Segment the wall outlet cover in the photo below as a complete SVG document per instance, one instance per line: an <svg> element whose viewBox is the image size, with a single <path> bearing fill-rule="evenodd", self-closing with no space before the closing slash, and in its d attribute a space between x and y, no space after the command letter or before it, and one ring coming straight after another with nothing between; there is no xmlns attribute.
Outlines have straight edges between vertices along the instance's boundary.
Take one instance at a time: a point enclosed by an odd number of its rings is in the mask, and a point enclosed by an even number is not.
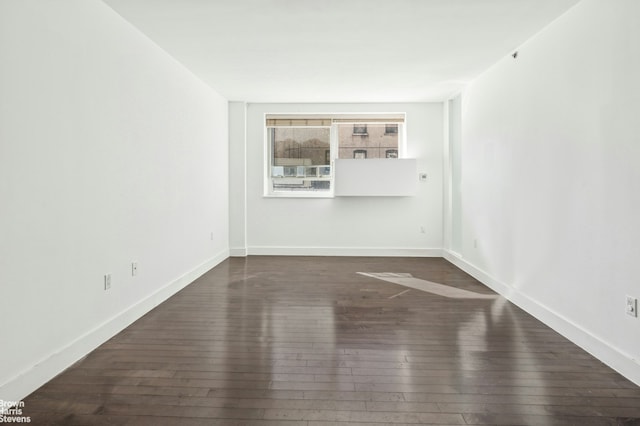
<svg viewBox="0 0 640 426"><path fill-rule="evenodd" d="M633 317L637 317L637 299L633 297L629 296L626 296L626 313L631 316Z"/></svg>

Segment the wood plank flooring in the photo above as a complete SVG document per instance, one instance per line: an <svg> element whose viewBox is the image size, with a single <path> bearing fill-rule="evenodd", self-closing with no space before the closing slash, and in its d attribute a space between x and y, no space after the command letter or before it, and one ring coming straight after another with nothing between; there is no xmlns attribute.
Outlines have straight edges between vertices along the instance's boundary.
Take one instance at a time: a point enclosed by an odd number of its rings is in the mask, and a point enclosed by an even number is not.
<svg viewBox="0 0 640 426"><path fill-rule="evenodd" d="M441 258L231 257L25 399L24 415L31 416L32 424L91 425L387 425L419 424L582 425L640 425L640 388L504 299L454 299L412 289L388 282L357 274L361 272L410 272L414 277L483 294L493 292Z"/></svg>

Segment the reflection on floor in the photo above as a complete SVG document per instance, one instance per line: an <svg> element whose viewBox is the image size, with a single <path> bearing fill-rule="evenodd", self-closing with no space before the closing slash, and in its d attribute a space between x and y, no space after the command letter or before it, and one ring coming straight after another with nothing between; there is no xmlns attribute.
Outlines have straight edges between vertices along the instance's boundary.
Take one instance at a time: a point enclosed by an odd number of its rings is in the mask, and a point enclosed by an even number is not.
<svg viewBox="0 0 640 426"><path fill-rule="evenodd" d="M634 424L640 416L640 389L559 335L444 260L438 258L250 257L228 259L25 399L24 415L31 416L33 424L252 425L322 425L445 424L571 425ZM403 270L408 275L380 277L375 271ZM357 271L374 271L365 276Z"/></svg>

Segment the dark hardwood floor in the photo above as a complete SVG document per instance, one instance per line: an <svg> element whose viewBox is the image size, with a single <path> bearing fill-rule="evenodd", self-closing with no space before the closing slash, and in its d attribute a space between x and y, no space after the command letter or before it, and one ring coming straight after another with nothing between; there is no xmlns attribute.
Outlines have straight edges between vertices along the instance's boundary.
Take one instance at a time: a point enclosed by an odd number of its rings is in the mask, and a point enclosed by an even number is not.
<svg viewBox="0 0 640 426"><path fill-rule="evenodd" d="M24 415L31 416L32 424L91 425L280 425L389 424L640 425L640 388L504 299L452 299L406 287L361 275L356 272L410 272L414 277L484 294L491 291L441 258L250 257L228 259L25 399Z"/></svg>

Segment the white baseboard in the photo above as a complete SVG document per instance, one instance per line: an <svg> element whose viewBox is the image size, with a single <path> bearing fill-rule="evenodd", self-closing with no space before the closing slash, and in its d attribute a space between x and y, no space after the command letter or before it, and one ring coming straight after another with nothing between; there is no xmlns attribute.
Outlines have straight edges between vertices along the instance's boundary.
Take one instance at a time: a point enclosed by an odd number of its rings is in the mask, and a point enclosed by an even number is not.
<svg viewBox="0 0 640 426"><path fill-rule="evenodd" d="M443 257L484 284L568 339L631 381L640 386L640 362L629 355L560 314L547 307L538 301L531 298L517 289L496 279L481 269L470 263L454 252L443 250Z"/></svg>
<svg viewBox="0 0 640 426"><path fill-rule="evenodd" d="M247 248L243 247L244 248L231 248L230 251L230 256L233 257L245 257L248 255L247 252Z"/></svg>
<svg viewBox="0 0 640 426"><path fill-rule="evenodd" d="M351 247L294 247L272 246L254 246L248 248L248 255L268 255L291 256L348 256L381 257L442 257L442 249L406 248L373 248Z"/></svg>
<svg viewBox="0 0 640 426"><path fill-rule="evenodd" d="M10 379L0 386L0 400L7 401L20 401L102 344L161 303L194 281L208 271L229 257L229 250L225 250L218 254L177 279L169 283L135 304L114 316L78 338L58 351L52 353L33 366Z"/></svg>

